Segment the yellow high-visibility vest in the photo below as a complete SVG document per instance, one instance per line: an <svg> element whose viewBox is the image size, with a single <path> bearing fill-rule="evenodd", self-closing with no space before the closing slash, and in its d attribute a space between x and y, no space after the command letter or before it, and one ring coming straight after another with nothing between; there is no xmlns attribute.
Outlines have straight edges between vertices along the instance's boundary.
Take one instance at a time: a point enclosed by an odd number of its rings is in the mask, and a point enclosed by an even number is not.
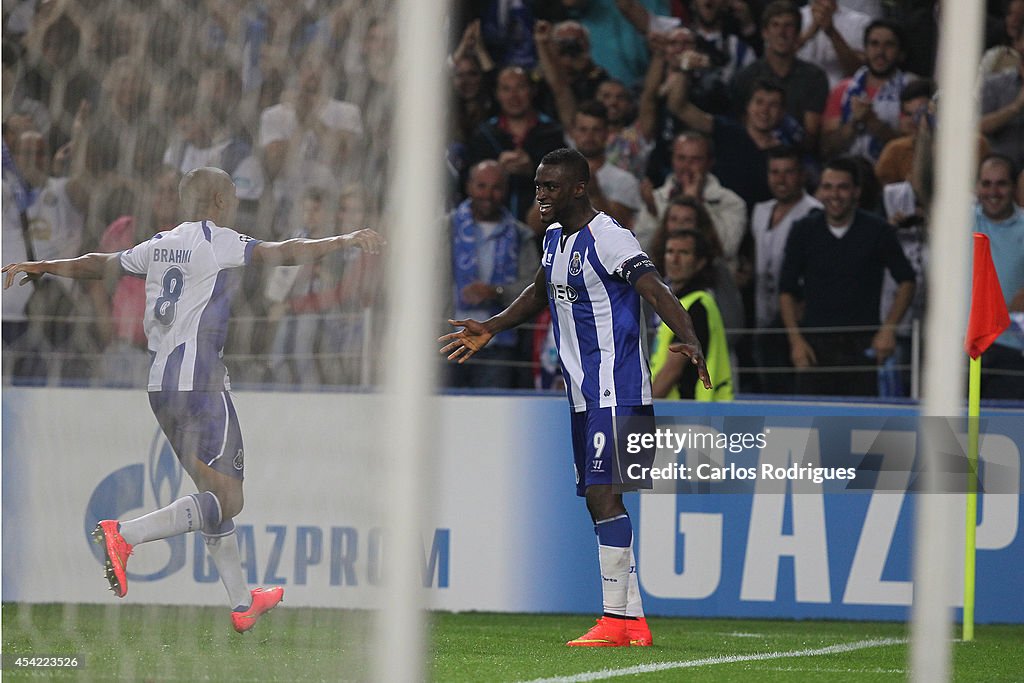
<svg viewBox="0 0 1024 683"><path fill-rule="evenodd" d="M699 300L706 310L709 331L707 344L703 350L709 375L713 386L711 390L706 390L698 377L696 381L695 400L702 401L732 401L734 397L731 375L731 367L725 330L720 311L712 294L705 290L696 290L679 299L681 304L687 311L693 303ZM667 360L669 352L668 347L675 337L674 332L663 322L658 331L651 361L652 378L656 376ZM665 398L672 399L680 399L680 394L677 387L673 386Z"/></svg>

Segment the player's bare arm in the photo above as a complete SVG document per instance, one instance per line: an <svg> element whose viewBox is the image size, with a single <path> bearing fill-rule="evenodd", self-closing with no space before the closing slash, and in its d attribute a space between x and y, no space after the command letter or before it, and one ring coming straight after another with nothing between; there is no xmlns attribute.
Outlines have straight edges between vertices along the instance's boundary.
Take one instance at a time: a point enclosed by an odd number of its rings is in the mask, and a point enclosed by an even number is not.
<svg viewBox="0 0 1024 683"><path fill-rule="evenodd" d="M690 316L657 273L652 271L644 274L636 282L634 288L655 310L661 318L681 341L670 345L669 351L686 355L697 368L699 378L706 389L711 389L712 385L701 346L695 334Z"/></svg>
<svg viewBox="0 0 1024 683"><path fill-rule="evenodd" d="M377 232L369 228L366 228L347 234L315 239L296 238L278 242L261 242L253 248L252 258L254 262L267 262L276 265L300 265L314 262L333 252L345 249L358 248L372 254L378 253L386 244L386 240Z"/></svg>
<svg viewBox="0 0 1024 683"><path fill-rule="evenodd" d="M481 322L473 320L447 320L451 325L464 328L458 331L439 337L438 341L444 345L439 352L447 355L448 360L456 360L461 364L476 352L485 347L493 336L505 330L513 328L531 319L543 310L547 304L546 287L546 278L543 268L539 268L533 282L504 310L486 321Z"/></svg>
<svg viewBox="0 0 1024 683"><path fill-rule="evenodd" d="M13 285L18 274L25 274L18 284L24 285L31 281L37 280L45 274L50 274L73 279L100 279L115 274L118 267L118 253L90 253L71 259L64 259L15 263L6 265L0 270L4 275L4 290Z"/></svg>

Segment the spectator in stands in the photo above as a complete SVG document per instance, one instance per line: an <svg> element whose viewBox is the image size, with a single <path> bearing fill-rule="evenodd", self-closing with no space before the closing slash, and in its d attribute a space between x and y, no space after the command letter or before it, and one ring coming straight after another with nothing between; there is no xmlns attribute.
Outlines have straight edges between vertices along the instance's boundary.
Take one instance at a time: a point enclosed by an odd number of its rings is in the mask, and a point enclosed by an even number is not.
<svg viewBox="0 0 1024 683"><path fill-rule="evenodd" d="M835 0L812 0L800 10L804 29L799 40L798 57L822 68L828 77L830 88L834 88L842 79L852 76L865 62L864 51L864 31L873 19L870 15L844 7Z"/></svg>
<svg viewBox="0 0 1024 683"><path fill-rule="evenodd" d="M1014 161L1004 155L994 154L985 158L980 164L976 189L978 203L975 212L974 231L987 235L991 243L991 253L1002 292L1010 311L1024 311L1024 210L1013 201L1014 181L1017 171ZM983 378L981 395L986 398L1013 399L1024 399L1024 336L1012 329L999 336L982 357Z"/></svg>
<svg viewBox="0 0 1024 683"><path fill-rule="evenodd" d="M363 122L359 106L335 99L327 94L328 82L325 77L331 73L319 57L309 56L299 67L294 90L286 94L284 101L263 111L260 117L259 141L266 173L273 182L273 198L277 206L275 213L279 226L295 225L291 218L292 201L300 196L303 188L313 183L324 188L336 184L350 148L363 133Z"/></svg>
<svg viewBox="0 0 1024 683"><path fill-rule="evenodd" d="M883 397L902 397L911 395L912 383L911 365L912 361L914 321L922 321L927 300L926 281L929 254L927 234L927 211L912 184L909 180L886 184L883 188L883 202L887 220L893 228L902 250L914 270L916 278L914 298L909 309L896 328L896 346L893 354L879 371L879 395ZM883 282L880 317L888 310L898 293L899 284L887 272Z"/></svg>
<svg viewBox="0 0 1024 683"><path fill-rule="evenodd" d="M451 195L456 202L463 200L460 179L464 177L467 170L467 145L476 128L495 113L494 88L495 64L487 52L480 35L480 21L476 20L468 24L457 47L449 59L452 88L452 110L448 134L447 162L453 181Z"/></svg>
<svg viewBox="0 0 1024 683"><path fill-rule="evenodd" d="M150 90L147 86L147 75L143 66L134 58L126 56L117 59L103 78L101 99L93 119L115 131L119 150L117 171L124 177L131 178L136 145L139 144L139 132L148 112Z"/></svg>
<svg viewBox="0 0 1024 683"><path fill-rule="evenodd" d="M373 332L372 321L367 320L366 311L379 300L381 291L382 265L380 256L358 250L350 250L330 255L324 262L324 266L337 282L334 289L310 300L319 299L321 308L324 312L319 343L321 361L319 365L320 375L329 386L344 386L365 385L370 375L369 359L365 354L371 345L365 337ZM366 186L361 183L348 183L341 188L334 220L335 234L348 234L368 225L380 225L380 219L371 213L371 202Z"/></svg>
<svg viewBox="0 0 1024 683"><path fill-rule="evenodd" d="M681 356L669 352L669 345L681 341L666 324L661 323L657 331L651 357L652 394L655 398L686 399L705 401L731 401L734 397L730 359L724 324L713 291L715 284L715 271L712 265L711 245L703 233L693 230L683 230L669 233L663 247L665 274L670 289L690 315L696 336L705 350L708 373L711 377L712 389L705 389L694 366Z"/></svg>
<svg viewBox="0 0 1024 683"><path fill-rule="evenodd" d="M598 210L605 212L626 228L633 229L636 217L642 206L638 180L628 172L606 162L605 153L608 135L607 110L599 102L589 101L582 104L576 112L571 133L572 142L576 148L588 161L591 179L588 188L592 205Z"/></svg>
<svg viewBox="0 0 1024 683"><path fill-rule="evenodd" d="M297 266L276 266L266 282L265 296L271 305L268 317L275 330L270 356L270 371L273 382L280 386L295 386L308 387L320 384L315 345L319 337L322 309L295 305L310 295L329 289L335 284L329 271L319 262ZM301 221L290 238L317 239L331 235L332 208L325 189L312 186L305 191L301 205Z"/></svg>
<svg viewBox="0 0 1024 683"><path fill-rule="evenodd" d="M510 178L507 205L518 220L523 220L533 203L534 193L533 175L540 160L546 153L563 145L563 128L548 116L535 110L532 103L533 87L527 74L520 67L505 67L499 74L497 81L497 97L500 114L480 124L469 143L469 163L475 166L481 160L496 159Z"/></svg>
<svg viewBox="0 0 1024 683"><path fill-rule="evenodd" d="M2 45L2 60L3 70L2 79L4 120L9 119L13 115L18 115L26 117L31 121L32 127L47 135L51 120L48 107L39 100L27 95L22 77L24 66L20 51L10 42L4 41Z"/></svg>
<svg viewBox="0 0 1024 683"><path fill-rule="evenodd" d="M589 32L576 21L565 21L552 25L545 21L537 21L534 27L534 36L542 74L547 86L542 98L545 102L540 105L541 110L557 114L561 124L567 131L573 127L573 115L572 104L594 100L598 85L609 78L608 72L593 62L590 52ZM570 93L573 99L569 102L559 100Z"/></svg>
<svg viewBox="0 0 1024 683"><path fill-rule="evenodd" d="M758 57L753 48L740 34L748 30L751 37L756 37L756 24L752 19L748 5L744 2L727 2L723 0L695 0L691 3L693 24L692 28L696 39L695 49L708 57L707 66L703 68L692 67L690 71L692 79L690 98L697 106L711 114L729 114L732 109L729 93L729 86L737 72L753 63Z"/></svg>
<svg viewBox="0 0 1024 683"><path fill-rule="evenodd" d="M47 141L39 131L29 130L22 133L16 147L14 159L24 184L25 194L24 211L22 217L26 252L30 259L55 259L72 257L78 253L85 238L85 215L89 205L89 191L80 170L70 177L58 178L50 174L52 158ZM36 355L36 360L27 371L39 377L55 372L58 376L73 370L60 357L45 361L47 354L68 350L88 337L86 326L75 326L54 319L67 315L74 309L77 290L72 282L55 278L47 278L36 284L26 307L29 325L26 338L27 350Z"/></svg>
<svg viewBox="0 0 1024 683"><path fill-rule="evenodd" d="M658 272L665 273L665 242L670 234L683 230L695 230L701 233L708 242L710 266L714 272L714 283L712 290L726 329L730 350L734 349L738 336L730 331L745 327L745 315L743 299L734 277L723 257L722 245L709 214L703 205L695 197L678 197L670 201L664 216L651 240L650 257Z"/></svg>
<svg viewBox="0 0 1024 683"><path fill-rule="evenodd" d="M648 156L652 148L656 116L656 91L659 81L657 76L659 57L652 54L651 65L640 96L638 108L633 106L633 96L623 83L614 79L606 80L597 87L596 99L605 106L608 116L609 135L606 144L606 161L630 173L639 180L644 177Z"/></svg>
<svg viewBox="0 0 1024 683"><path fill-rule="evenodd" d="M903 57L903 40L901 27L887 20L875 20L865 29L864 38L866 65L857 70L853 76L840 82L830 93L822 125L822 151L825 158L841 155L862 156L874 164L886 143L898 136L900 104L900 94L913 77L898 69Z"/></svg>
<svg viewBox="0 0 1024 683"><path fill-rule="evenodd" d="M81 39L81 30L78 23L61 7L59 10L49 9L47 13L39 12L25 40L27 50L26 59L26 67L23 77L24 92L26 96L48 106L52 104L55 82L66 78L73 66L79 51Z"/></svg>
<svg viewBox="0 0 1024 683"><path fill-rule="evenodd" d="M796 57L802 18L797 7L787 0L773 0L765 8L762 14L761 30L764 43L764 54L759 60L738 72L733 82L732 97L734 106L740 106L748 101L755 82L766 79L777 81L785 91L786 111L806 130L803 146L807 149L816 149L821 128L821 118L828 95L828 79L821 68Z"/></svg>
<svg viewBox="0 0 1024 683"><path fill-rule="evenodd" d="M150 361L143 323L145 304L145 280L122 273L115 281L90 281L87 286L97 319L98 336L103 349L102 365L99 376L105 384L119 386L145 386ZM99 249L111 253L126 250L159 232L173 228L179 220L178 186L182 175L177 170L166 166L156 179L151 194L144 198L142 205L149 203L150 210L135 211L134 195L128 194L130 205L119 204L117 192L109 195L105 218L118 214L100 238Z"/></svg>
<svg viewBox="0 0 1024 683"><path fill-rule="evenodd" d="M724 186L735 192L750 206L770 197L767 181L767 151L784 143L795 143L790 137L798 127L791 121L785 126L784 91L773 81L759 81L754 85L740 123L721 115L714 116L701 110L687 98L689 78L684 70L679 86L670 94L668 102L671 109L689 128L710 136L716 151L715 162L712 170Z"/></svg>
<svg viewBox="0 0 1024 683"><path fill-rule="evenodd" d="M454 186L450 193L456 203L464 198L459 182L468 169L467 165L468 143L472 135L479 126L494 114L496 107L493 96L493 84L485 83L485 75L477 58L471 54L467 54L454 60L452 68L453 97L446 156L449 171ZM487 74L493 81L493 70Z"/></svg>
<svg viewBox="0 0 1024 683"><path fill-rule="evenodd" d="M5 120L4 127L2 179L3 200L0 206L2 213L2 243L0 247L5 259L26 260L28 256L26 233L27 221L22 221L29 197L28 189L16 166L12 152L16 151L21 132L11 133ZM26 352L26 334L29 328L27 309L28 301L33 292L33 288L25 287L5 292L2 298L2 307L3 377L5 381L28 370L20 360L22 353ZM27 126L31 124L26 117L24 122ZM11 147L7 147L10 136Z"/></svg>
<svg viewBox="0 0 1024 683"><path fill-rule="evenodd" d="M372 187L384 187L388 181L389 160L392 144L391 134L395 102L392 73L395 44L393 20L387 15L370 17L359 49L363 71L349 86L349 91L355 93L348 98L359 106L363 114L365 134L362 140L360 163L351 165L356 174L346 173L344 180L348 182L363 182ZM375 211L380 208L378 200L374 206Z"/></svg>
<svg viewBox="0 0 1024 683"><path fill-rule="evenodd" d="M1004 0L1004 10L1003 23L1004 35L1001 43L990 48L985 52L979 65L979 77L983 78L987 76L1005 71L1015 71L1019 68L1024 57L1024 0Z"/></svg>
<svg viewBox="0 0 1024 683"><path fill-rule="evenodd" d="M645 37L649 26L638 27L614 5L621 5L620 0L561 0L561 5L568 18L579 22L588 30L594 62L607 70L611 77L621 80L630 88L638 87L646 72L649 57ZM646 8L652 8L661 4L656 0L640 0Z"/></svg>
<svg viewBox="0 0 1024 683"><path fill-rule="evenodd" d="M648 248L652 236L671 199L680 196L691 196L699 200L708 211L723 247L723 255L732 272L737 272L739 248L747 229L747 207L738 195L722 186L717 177L709 171L714 163L714 149L711 140L704 134L697 132L681 133L676 139L673 148L672 163L673 173L653 194L657 215L651 214L645 208L638 221L636 231L638 240L644 248Z"/></svg>
<svg viewBox="0 0 1024 683"><path fill-rule="evenodd" d="M719 86L728 85L736 71L754 60L760 47L756 23L746 0L731 2L724 0L693 0L687 3L671 3L668 8L672 16L657 14L664 11L664 6L658 8L655 3L642 3L638 0L617 0L618 7L640 35L647 35L649 39L658 32L670 32L679 28L691 29L695 38L695 48L708 57L707 68L699 74L706 77L697 89L702 106L721 114L714 103L728 104L728 95L719 90ZM705 92L710 99L704 102Z"/></svg>
<svg viewBox="0 0 1024 683"><path fill-rule="evenodd" d="M233 175L237 167L250 155L252 148L248 134L234 113L242 96L242 81L237 71L229 67L211 67L203 70L199 77L196 99L193 106L182 112L177 121L178 135L163 154L163 164L176 168L183 173L204 166L213 166Z"/></svg>
<svg viewBox="0 0 1024 683"><path fill-rule="evenodd" d="M929 78L912 81L906 85L900 94L899 137L894 138L885 145L875 165L875 172L880 183L884 185L909 180L913 169L914 150L917 133L922 123L922 117L929 120L934 117L934 104L932 100L936 89L935 83Z"/></svg>
<svg viewBox="0 0 1024 683"><path fill-rule="evenodd" d="M801 164L800 153L792 147L777 147L767 153L767 181L772 198L754 205L751 220L751 230L755 243L755 322L758 332L754 337L753 355L756 365L770 369L759 374L760 391L767 393L793 393L792 375L773 371L775 368L790 368L789 350L779 312L779 286L786 245L793 224L814 209L821 209L823 204L805 191L806 175Z"/></svg>
<svg viewBox="0 0 1024 683"><path fill-rule="evenodd" d="M851 158L840 158L826 163L818 194L825 211L814 211L793 225L787 241L780 281L779 311L789 337L791 361L797 369L796 390L799 394L878 396L877 365L885 361L896 349L895 329L913 300L915 275L890 227L882 220L857 208L860 191L860 166ZM888 270L901 286L880 328L879 313L883 270ZM802 333L801 328L837 328L829 332ZM798 300L803 301L803 317L798 314Z"/></svg>
<svg viewBox="0 0 1024 683"><path fill-rule="evenodd" d="M1005 155L1012 160L1018 167L1024 164L1024 60L1015 70L999 72L985 77L981 89L981 113L980 128L982 133L987 136L993 152Z"/></svg>
<svg viewBox="0 0 1024 683"><path fill-rule="evenodd" d="M480 33L487 50L494 58L497 66L501 68L515 66L529 71L537 65L537 56L532 38L535 19L534 3L523 0L511 0L507 1L489 0L484 3L479 17L481 29Z"/></svg>
<svg viewBox="0 0 1024 683"><path fill-rule="evenodd" d="M540 264L531 230L517 219L504 205L508 176L501 164L490 159L475 164L470 173L466 191L468 198L447 216L445 223L448 231L450 281L453 286L452 310L456 319L472 318L485 319L508 307L531 281ZM488 347L477 353L478 364L452 365L448 383L453 387L514 388L517 384L518 368L513 364L521 359L519 337L514 329L496 336Z"/></svg>

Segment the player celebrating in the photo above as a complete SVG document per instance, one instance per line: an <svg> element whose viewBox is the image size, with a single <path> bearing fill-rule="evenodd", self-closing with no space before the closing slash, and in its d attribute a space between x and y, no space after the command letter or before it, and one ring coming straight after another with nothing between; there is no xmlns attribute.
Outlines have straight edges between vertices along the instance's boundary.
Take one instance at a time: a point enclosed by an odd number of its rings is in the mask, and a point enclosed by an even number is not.
<svg viewBox="0 0 1024 683"><path fill-rule="evenodd" d="M439 338L449 359L464 362L500 332L524 323L549 306L570 408L577 495L585 498L597 534L603 593L603 615L586 634L566 644L570 646L651 646L652 637L643 613L633 554L633 527L622 501L622 491L651 487L650 480L623 479L632 458L649 467L653 460L653 448L633 456L625 448L629 433L653 431L652 390L640 299L648 301L681 341L670 348L689 357L705 387L711 386L702 351L688 314L664 282L632 233L593 207L588 197L589 165L579 152L563 148L545 155L535 174L536 198L542 218L550 224L545 234L542 264L532 284L504 311L485 321L449 320L452 325L464 328Z"/></svg>
<svg viewBox="0 0 1024 683"><path fill-rule="evenodd" d="M20 285L48 274L79 279L99 279L123 271L146 278L146 306L144 325L152 360L148 386L151 408L183 467L199 490L145 516L125 521L101 520L92 535L105 546L106 574L111 589L119 598L127 594L126 564L134 545L201 530L209 553L228 592L233 628L240 633L250 630L261 615L276 606L283 596L283 588L248 590L242 571L234 522L243 505L243 446L238 420L229 395L230 382L222 357L233 293L232 269L254 262L267 261L281 266L309 263L337 250L356 247L375 253L385 241L371 229L314 240L293 239L282 242L261 242L220 225L233 223L238 202L230 175L219 169L205 166L188 172L178 187L186 222L120 253L92 253L70 259L16 263L3 267L5 289L11 287L19 273L25 273Z"/></svg>

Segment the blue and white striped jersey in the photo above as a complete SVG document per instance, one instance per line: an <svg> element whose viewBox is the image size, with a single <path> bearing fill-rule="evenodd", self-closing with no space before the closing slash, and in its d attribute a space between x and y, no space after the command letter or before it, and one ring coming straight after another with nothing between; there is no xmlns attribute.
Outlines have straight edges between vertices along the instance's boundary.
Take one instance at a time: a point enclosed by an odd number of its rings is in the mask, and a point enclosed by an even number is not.
<svg viewBox="0 0 1024 683"><path fill-rule="evenodd" d="M222 359L233 295L238 285L230 270L248 264L253 248L259 241L208 221L183 223L121 253L120 263L125 272L146 278L146 306L144 326L152 359L148 385L149 391L221 391L230 389L230 381Z"/></svg>
<svg viewBox="0 0 1024 683"><path fill-rule="evenodd" d="M623 269L631 263L649 263L635 236L604 213L599 213L588 225L562 240L562 226L556 221L545 232L542 266L545 271L554 335L567 388L567 395L574 413L593 408L646 405L652 403L651 380L647 354L645 325L641 312L641 298L629 283Z"/></svg>

